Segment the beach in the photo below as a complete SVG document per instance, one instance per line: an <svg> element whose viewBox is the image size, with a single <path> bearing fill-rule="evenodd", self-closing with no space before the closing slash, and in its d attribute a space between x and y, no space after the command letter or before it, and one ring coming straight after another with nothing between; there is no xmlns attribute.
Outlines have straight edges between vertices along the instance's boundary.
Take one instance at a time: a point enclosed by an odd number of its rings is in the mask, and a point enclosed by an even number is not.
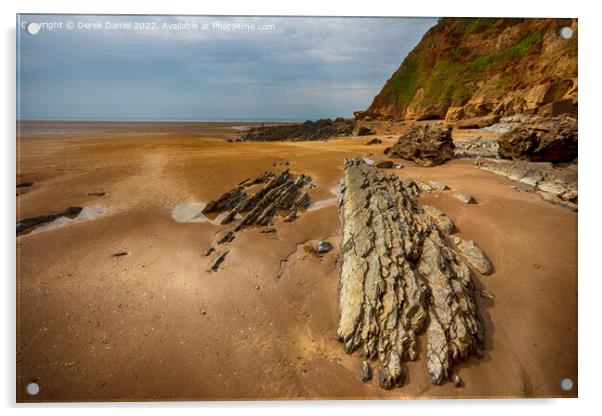
<svg viewBox="0 0 602 416"><path fill-rule="evenodd" d="M403 159L403 168L387 170L405 178L442 181L452 190L422 193L421 202L437 207L451 218L462 235L477 242L495 266L492 275L475 277L475 285L493 294L493 299L475 295L485 325L485 355L456 365L464 385L431 385L425 370L425 344L419 343L418 361L408 362L405 386L383 391L375 380L363 384L359 379L361 359L358 353L347 355L336 337L341 235L337 191L346 158L363 157L383 159L383 150L395 142L397 135L378 135L382 144L365 145L373 136L331 138L327 141L229 142L245 127L260 124L245 122L218 123L22 122L17 143L17 183L33 184L17 188L17 221L78 206L86 210L74 219L50 223L17 237L17 401L257 400L278 399L363 399L521 397L577 397L577 212L544 201L536 194L519 191L509 179L477 168L472 160L452 160L440 166L425 168ZM273 233L261 233L258 226L243 229L229 245L229 254L218 270L211 272L205 251L226 227L195 214L200 208L245 180L284 166L296 174L308 174L315 186L307 191L313 204L292 223L276 217ZM334 248L321 256L306 252L304 244L329 240ZM452 191L469 192L479 203L466 205L452 197ZM28 397L23 387L33 380L41 386L39 396ZM575 387L567 393L559 387L561 378L572 378Z"/></svg>

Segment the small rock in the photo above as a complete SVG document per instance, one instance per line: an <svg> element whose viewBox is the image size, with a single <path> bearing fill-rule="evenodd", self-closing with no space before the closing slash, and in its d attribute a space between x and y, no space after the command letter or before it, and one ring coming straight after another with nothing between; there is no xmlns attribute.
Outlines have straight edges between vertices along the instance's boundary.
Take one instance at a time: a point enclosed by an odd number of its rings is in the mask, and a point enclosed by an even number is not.
<svg viewBox="0 0 602 416"><path fill-rule="evenodd" d="M333 247L331 243L327 241L322 241L318 243L316 250L317 253L320 254L325 253L330 251Z"/></svg>
<svg viewBox="0 0 602 416"><path fill-rule="evenodd" d="M361 157L362 161L368 165L372 166L373 164L374 166L374 161L371 159L367 157Z"/></svg>
<svg viewBox="0 0 602 416"><path fill-rule="evenodd" d="M578 191L574 190L570 190L561 195L560 198L565 201L573 201L577 199L578 197Z"/></svg>
<svg viewBox="0 0 602 416"><path fill-rule="evenodd" d="M453 374L451 378L452 383L453 383L455 388L461 387L463 383L461 379L457 374Z"/></svg>
<svg viewBox="0 0 602 416"><path fill-rule="evenodd" d="M103 192L91 192L86 195L91 196L101 197L105 195L107 193Z"/></svg>
<svg viewBox="0 0 602 416"><path fill-rule="evenodd" d="M360 373L360 380L365 383L365 382L369 381L372 377L372 371L370 366L368 362L364 360L362 363L362 365Z"/></svg>
<svg viewBox="0 0 602 416"><path fill-rule="evenodd" d="M494 295L490 293L490 292L484 289L481 289L480 292L480 296L484 298L490 299L494 299Z"/></svg>
<svg viewBox="0 0 602 416"><path fill-rule="evenodd" d="M394 162L389 160L384 160L386 161L382 161L378 162L375 166L378 168L385 169L390 169L394 167Z"/></svg>
<svg viewBox="0 0 602 416"><path fill-rule="evenodd" d="M378 138L374 138L364 144L369 145L381 144L382 142L382 140Z"/></svg>
<svg viewBox="0 0 602 416"><path fill-rule="evenodd" d="M428 181L429 184L433 189L442 191L446 189L448 189L447 185L441 182L435 181Z"/></svg>
<svg viewBox="0 0 602 416"><path fill-rule="evenodd" d="M218 270L218 269L220 265L224 260L229 251L222 252L219 256L214 259L210 267L211 270L214 271Z"/></svg>
<svg viewBox="0 0 602 416"><path fill-rule="evenodd" d="M24 182L17 184L16 188L24 188L31 187L33 184L33 182Z"/></svg>
<svg viewBox="0 0 602 416"><path fill-rule="evenodd" d="M480 273L484 275L489 275L492 271L492 266L490 261L482 250L471 240L464 240L457 236L454 236L454 242L458 249L468 262L472 266Z"/></svg>
<svg viewBox="0 0 602 416"><path fill-rule="evenodd" d="M235 239L235 235L233 231L229 231L220 238L217 243L218 245L231 242L232 241Z"/></svg>
<svg viewBox="0 0 602 416"><path fill-rule="evenodd" d="M277 230L273 227L268 227L259 231L261 233L275 233L276 231Z"/></svg>
<svg viewBox="0 0 602 416"><path fill-rule="evenodd" d="M476 201L473 197L473 196L465 192L458 191L453 193L453 196L457 199L466 204L471 204L476 203Z"/></svg>
<svg viewBox="0 0 602 416"><path fill-rule="evenodd" d="M213 247L209 247L204 254L204 256L208 256L215 251L215 248Z"/></svg>
<svg viewBox="0 0 602 416"><path fill-rule="evenodd" d="M120 252L112 254L112 257L121 257L129 255L129 253L124 251L125 252Z"/></svg>

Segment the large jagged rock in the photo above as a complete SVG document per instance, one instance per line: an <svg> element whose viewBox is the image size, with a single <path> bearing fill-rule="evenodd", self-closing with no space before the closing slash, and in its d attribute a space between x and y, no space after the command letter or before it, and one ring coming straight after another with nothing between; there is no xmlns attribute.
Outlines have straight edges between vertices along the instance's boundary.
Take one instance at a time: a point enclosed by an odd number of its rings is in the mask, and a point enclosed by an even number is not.
<svg viewBox="0 0 602 416"><path fill-rule="evenodd" d="M362 356L380 361L379 382L384 389L402 385L404 380L402 361L418 359L416 336L426 330L427 346L427 369L431 383L439 384L450 377L453 363L474 354L481 357L484 332L482 322L475 299L471 271L447 242L436 221L417 202L419 187L412 181L399 178L367 164L360 159L346 160L341 212L343 217L342 262L339 302L340 317L336 334L348 353L360 349Z"/></svg>
<svg viewBox="0 0 602 416"><path fill-rule="evenodd" d="M452 126L441 124L428 124L422 125L416 124L409 127L398 139L388 152L389 156L396 156L405 159L412 160L418 164L424 166L433 166L441 164L454 157L454 145L451 134L452 130Z"/></svg>
<svg viewBox="0 0 602 416"><path fill-rule="evenodd" d="M499 149L499 156L506 159L555 162L569 162L578 157L578 144L577 121L567 116L539 119L529 123L525 123L504 134L498 139Z"/></svg>
<svg viewBox="0 0 602 416"><path fill-rule="evenodd" d="M311 202L309 195L300 189L311 183L311 178L304 175L295 176L287 170L278 175L269 172L265 173L253 181L247 180L242 182L248 186L259 184L265 184L251 196L244 189L244 185L240 185L227 192L215 200L208 203L203 211L204 214L218 212L224 214L221 219L221 225L230 223L238 216L243 217L233 231L237 231L246 226L253 225L266 225L271 223L273 216L280 211L288 212L289 217L296 216L298 209L307 208Z"/></svg>

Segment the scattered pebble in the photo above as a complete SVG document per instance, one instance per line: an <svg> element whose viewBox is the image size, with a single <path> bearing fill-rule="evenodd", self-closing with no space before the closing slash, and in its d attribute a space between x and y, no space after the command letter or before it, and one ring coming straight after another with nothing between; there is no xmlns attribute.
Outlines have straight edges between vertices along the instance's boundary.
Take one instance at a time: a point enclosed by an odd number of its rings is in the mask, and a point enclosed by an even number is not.
<svg viewBox="0 0 602 416"><path fill-rule="evenodd" d="M461 387L463 383L461 378L456 374L453 374L451 378L451 379L453 383L455 388Z"/></svg>
<svg viewBox="0 0 602 416"><path fill-rule="evenodd" d="M333 247L331 243L327 241L322 241L318 243L316 250L316 252L320 254L325 253L330 251Z"/></svg>
<svg viewBox="0 0 602 416"><path fill-rule="evenodd" d="M465 192L458 191L453 193L453 196L457 199L466 204L472 204L476 203L476 201L473 196Z"/></svg>
<svg viewBox="0 0 602 416"><path fill-rule="evenodd" d="M112 257L121 257L129 255L129 252L123 251L124 252L119 252L112 254Z"/></svg>

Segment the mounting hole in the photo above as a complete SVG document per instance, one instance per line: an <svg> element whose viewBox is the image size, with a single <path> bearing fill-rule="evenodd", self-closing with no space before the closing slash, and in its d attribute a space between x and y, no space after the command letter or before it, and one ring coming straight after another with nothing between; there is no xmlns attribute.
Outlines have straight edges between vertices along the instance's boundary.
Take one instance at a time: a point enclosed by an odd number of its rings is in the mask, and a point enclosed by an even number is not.
<svg viewBox="0 0 602 416"><path fill-rule="evenodd" d="M562 27L559 32L560 36L564 39L568 39L572 38L573 34L573 29L567 26L563 27Z"/></svg>
<svg viewBox="0 0 602 416"><path fill-rule="evenodd" d="M34 35L38 33L39 32L41 28L40 24L33 22L26 24L26 30L30 35Z"/></svg>
<svg viewBox="0 0 602 416"><path fill-rule="evenodd" d="M560 385L561 389L565 391L571 391L573 387L573 381L569 378L565 378L561 380Z"/></svg>
<svg viewBox="0 0 602 416"><path fill-rule="evenodd" d="M31 396L34 396L38 394L40 390L40 389L39 385L35 382L30 382L32 383L27 384L26 389L25 388L27 394Z"/></svg>

